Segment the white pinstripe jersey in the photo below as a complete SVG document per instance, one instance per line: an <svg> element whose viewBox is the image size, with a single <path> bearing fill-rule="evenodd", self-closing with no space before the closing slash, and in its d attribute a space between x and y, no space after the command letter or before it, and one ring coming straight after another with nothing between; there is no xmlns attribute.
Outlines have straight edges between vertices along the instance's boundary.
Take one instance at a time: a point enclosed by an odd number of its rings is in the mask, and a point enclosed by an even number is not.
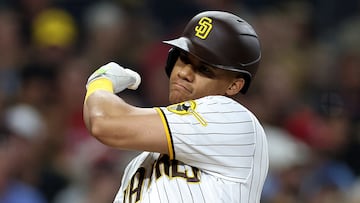
<svg viewBox="0 0 360 203"><path fill-rule="evenodd" d="M263 128L253 114L238 102L223 96L209 96L203 98L157 109L162 117L169 144L169 155L163 155L152 152L144 152L130 162L125 171L121 186L113 203L132 203L136 202L157 203L180 202L184 203L221 202L255 203L260 201L261 192L268 170L268 154L266 137Z"/></svg>

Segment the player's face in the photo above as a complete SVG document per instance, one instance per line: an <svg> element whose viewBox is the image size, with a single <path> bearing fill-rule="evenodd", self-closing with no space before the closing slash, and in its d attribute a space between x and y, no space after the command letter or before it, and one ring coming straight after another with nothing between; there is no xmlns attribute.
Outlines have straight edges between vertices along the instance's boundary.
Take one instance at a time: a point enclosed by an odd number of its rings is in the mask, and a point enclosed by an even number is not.
<svg viewBox="0 0 360 203"><path fill-rule="evenodd" d="M169 99L170 103L175 103L182 102L187 100L196 99L206 96L213 95L229 95L229 88L231 88L233 84L236 79L236 74L233 72L224 70L217 68L212 67L202 62L194 56L185 53L181 53L175 64L170 77L169 92Z"/></svg>

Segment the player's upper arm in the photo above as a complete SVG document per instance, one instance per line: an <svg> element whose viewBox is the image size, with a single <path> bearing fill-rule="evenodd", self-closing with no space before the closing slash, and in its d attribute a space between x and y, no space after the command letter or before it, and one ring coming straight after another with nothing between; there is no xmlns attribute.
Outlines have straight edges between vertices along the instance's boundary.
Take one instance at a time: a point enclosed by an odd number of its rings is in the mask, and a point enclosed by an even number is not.
<svg viewBox="0 0 360 203"><path fill-rule="evenodd" d="M129 105L115 95L102 91L97 91L90 96L84 105L84 120L90 133L101 142L105 144L116 148L123 149L158 152L166 154L169 154L169 148L166 130L167 130L166 124L162 120L161 115L155 108L140 108Z"/></svg>

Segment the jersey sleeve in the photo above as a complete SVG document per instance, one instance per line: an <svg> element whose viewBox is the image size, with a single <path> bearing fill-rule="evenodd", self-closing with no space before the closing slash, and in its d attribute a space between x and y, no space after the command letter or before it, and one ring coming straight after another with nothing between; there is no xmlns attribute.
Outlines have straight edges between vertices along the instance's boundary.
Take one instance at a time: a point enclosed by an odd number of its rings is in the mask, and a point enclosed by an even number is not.
<svg viewBox="0 0 360 203"><path fill-rule="evenodd" d="M264 132L261 126L253 114L240 104L232 99L222 96L209 96L197 100L184 102L166 107L161 107L161 111L164 117L163 120L165 128L168 128L168 136L169 148L171 148L172 157L185 163L199 168L207 172L232 180L241 181L247 179L252 170L255 163L260 157L255 156L265 156L266 152L258 152L255 150L261 150L266 141Z"/></svg>

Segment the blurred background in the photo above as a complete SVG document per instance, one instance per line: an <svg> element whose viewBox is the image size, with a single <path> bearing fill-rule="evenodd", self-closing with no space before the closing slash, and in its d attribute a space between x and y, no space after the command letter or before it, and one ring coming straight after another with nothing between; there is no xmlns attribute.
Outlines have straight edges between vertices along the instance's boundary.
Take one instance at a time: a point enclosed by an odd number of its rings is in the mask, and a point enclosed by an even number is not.
<svg viewBox="0 0 360 203"><path fill-rule="evenodd" d="M360 203L360 107L360 1L356 0L194 0L153 0L149 1L133 0L96 1L90 0L0 0L0 203L103 203L112 201L119 186L124 166L138 153L111 149L99 143L87 133L82 120L82 106L85 93L85 83L90 73L105 63L113 61L137 71L142 74L143 82L138 91L125 90L121 97L133 105L146 107L167 105L167 79L164 68L169 47L160 42L179 36L189 19L202 10L227 10L240 16L254 26L262 43L262 60L260 69L247 95L239 95L239 101L253 111L263 124L268 135L270 159L270 168L261 203Z"/></svg>

